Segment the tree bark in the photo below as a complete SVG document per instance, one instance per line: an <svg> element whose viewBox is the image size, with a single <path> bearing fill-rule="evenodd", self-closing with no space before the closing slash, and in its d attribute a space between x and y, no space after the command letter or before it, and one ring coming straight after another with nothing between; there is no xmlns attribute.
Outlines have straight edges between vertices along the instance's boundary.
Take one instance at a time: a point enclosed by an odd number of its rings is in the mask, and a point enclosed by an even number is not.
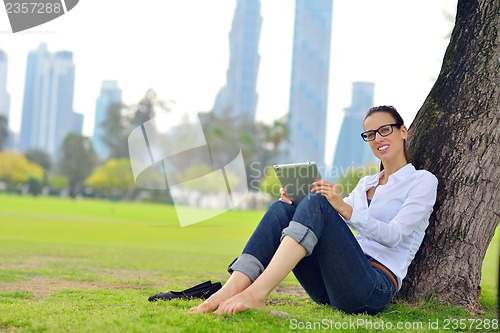
<svg viewBox="0 0 500 333"><path fill-rule="evenodd" d="M455 25L439 76L410 128L409 152L417 169L426 169L435 174L439 180L437 200L424 241L412 264L398 298L413 302L434 297L440 302L466 307L470 311L476 313L481 311L479 300L482 261L500 219L500 201L498 197L500 180L499 127L500 85L499 73L500 63L499 34L500 18L500 0L459 0Z"/></svg>

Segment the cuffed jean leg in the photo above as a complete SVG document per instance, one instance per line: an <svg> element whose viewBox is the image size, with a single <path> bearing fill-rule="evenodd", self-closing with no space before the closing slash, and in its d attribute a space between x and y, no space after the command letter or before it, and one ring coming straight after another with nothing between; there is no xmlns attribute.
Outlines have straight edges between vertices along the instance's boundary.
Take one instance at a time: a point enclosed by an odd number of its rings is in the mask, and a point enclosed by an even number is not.
<svg viewBox="0 0 500 333"><path fill-rule="evenodd" d="M391 282L385 274L369 265L369 262L349 228L323 195L311 194L299 204L297 208L283 202L277 201L271 205L246 245L242 255L233 262L228 269L229 273L237 269L246 275L253 281L259 276L271 260L279 246L282 235L288 235L304 246L308 255L299 262L293 271L299 282L314 301L320 303L329 304L348 313L360 313L364 312L375 314L382 310L394 297L395 291Z"/></svg>
<svg viewBox="0 0 500 333"><path fill-rule="evenodd" d="M311 254L300 261L293 271L298 280L314 301L321 303L328 303L337 308L349 313L359 313L366 312L372 314L378 313L391 301L395 293L394 287L388 277L383 273L369 265L366 257L350 229L324 196L314 194L309 196L300 203L293 217L293 221L302 224L311 230L316 236L318 241Z"/></svg>
<svg viewBox="0 0 500 333"><path fill-rule="evenodd" d="M241 256L231 263L227 270L231 273L235 270L242 272L246 275L253 281L258 277L269 263L280 244L283 229L287 228L295 212L295 207L281 201L276 201L271 204L253 233L246 245Z"/></svg>

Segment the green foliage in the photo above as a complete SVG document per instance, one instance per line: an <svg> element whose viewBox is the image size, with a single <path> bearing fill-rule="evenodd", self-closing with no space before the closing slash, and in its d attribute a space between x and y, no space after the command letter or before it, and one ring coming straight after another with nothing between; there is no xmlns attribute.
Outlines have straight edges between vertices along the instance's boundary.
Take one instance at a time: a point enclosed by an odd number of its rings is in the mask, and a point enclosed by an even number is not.
<svg viewBox="0 0 500 333"><path fill-rule="evenodd" d="M292 274L279 286L289 291L276 291L271 294L265 309L252 311L231 316L218 316L211 314L192 315L187 312L189 308L200 304L201 300L179 300L151 303L146 300L148 296L161 291L178 290L205 280L224 281L229 277L225 270L228 263L238 255L263 213L259 211L229 211L211 220L184 228L179 227L174 207L157 204L136 204L89 200L78 201L52 198L36 198L0 195L2 210L0 241L2 248L0 255L0 331L21 333L28 332L275 332L306 331L297 326L325 324L324 331L380 332L385 331L372 326L394 327L389 331L424 332L474 331L444 328L445 320L465 320L485 323L496 319L498 305L496 301L496 274L485 273L487 268L495 269L498 264L498 248L488 250L484 263L481 301L487 313L474 317L462 309L441 305L431 300L414 305L395 301L383 312L375 316L345 314L329 306L316 304L304 295L291 296L290 291L299 286ZM429 323L439 322L439 329L429 330ZM398 323L409 325L413 328L395 329ZM500 235L498 231L493 242L499 243Z"/></svg>
<svg viewBox="0 0 500 333"><path fill-rule="evenodd" d="M96 157L90 141L88 138L75 133L68 133L63 142L61 150L61 158L59 164L60 173L68 178L70 195L75 196L80 189L82 182L91 174L96 162Z"/></svg>
<svg viewBox="0 0 500 333"><path fill-rule="evenodd" d="M279 189L281 188L281 184L273 168L270 167L265 169L265 176L260 183L260 189L264 192L270 194L273 199L277 199L281 196L280 195Z"/></svg>
<svg viewBox="0 0 500 333"><path fill-rule="evenodd" d="M128 124L128 119L123 115L124 105L115 103L108 107L106 119L101 124L106 134L100 138L109 149L111 158L128 158L128 148L127 139L131 130Z"/></svg>
<svg viewBox="0 0 500 333"><path fill-rule="evenodd" d="M0 152L0 179L14 184L19 183L27 183L31 179L35 181L41 182L43 179L44 169L40 166L27 160L24 156L14 152L8 151Z"/></svg>
<svg viewBox="0 0 500 333"><path fill-rule="evenodd" d="M279 153L279 149L281 144L288 139L289 133L287 121L283 118L284 119L278 119L273 121L272 125L265 125L263 130L264 130L266 141L267 143L271 144L272 148L273 155L275 156Z"/></svg>
<svg viewBox="0 0 500 333"><path fill-rule="evenodd" d="M131 168L130 161L124 158L114 159L109 160L104 164L96 168L92 173L85 181L85 185L93 188L102 189L113 189L126 190L134 187L135 183Z"/></svg>
<svg viewBox="0 0 500 333"><path fill-rule="evenodd" d="M29 149L24 155L28 160L43 167L44 171L43 179L41 183L39 184L40 186L46 184L47 184L48 172L51 167L52 163L50 156L44 151L39 149Z"/></svg>
<svg viewBox="0 0 500 333"><path fill-rule="evenodd" d="M46 171L50 169L52 162L50 157L45 151L38 149L29 149L24 155L28 160L39 165L45 169Z"/></svg>
<svg viewBox="0 0 500 333"><path fill-rule="evenodd" d="M60 175L49 175L48 178L48 184L51 188L59 190L62 190L68 187L69 184L68 177Z"/></svg>

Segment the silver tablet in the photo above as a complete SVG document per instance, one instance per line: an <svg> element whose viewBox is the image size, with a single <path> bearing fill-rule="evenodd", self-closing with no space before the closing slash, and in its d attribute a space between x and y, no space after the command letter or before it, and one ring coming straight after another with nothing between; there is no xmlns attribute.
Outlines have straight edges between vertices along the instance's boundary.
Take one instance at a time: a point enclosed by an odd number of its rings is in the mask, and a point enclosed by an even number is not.
<svg viewBox="0 0 500 333"><path fill-rule="evenodd" d="M295 203L299 202L310 193L312 183L316 180L321 179L321 174L315 162L307 162L303 163L283 164L277 164L273 166L277 176L288 197Z"/></svg>

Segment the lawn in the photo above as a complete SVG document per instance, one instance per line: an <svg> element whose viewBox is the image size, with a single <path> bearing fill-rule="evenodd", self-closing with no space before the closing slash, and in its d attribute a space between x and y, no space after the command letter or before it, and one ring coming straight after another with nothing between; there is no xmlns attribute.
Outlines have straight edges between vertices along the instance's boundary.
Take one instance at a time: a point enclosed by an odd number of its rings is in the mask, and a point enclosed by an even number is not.
<svg viewBox="0 0 500 333"><path fill-rule="evenodd" d="M372 331L389 330L415 332L463 331L460 327L475 328L482 331L497 331L497 281L499 232L491 244L484 263L481 302L486 314L474 317L459 308L447 307L430 302L414 305L394 302L378 316L346 315L327 306L321 306L311 302L291 275L272 293L265 310L251 311L233 316L193 315L186 313L190 307L199 304L200 300L160 302L151 303L146 300L148 296L161 291L182 289L209 279L224 282L227 278L226 267L240 252L263 212L259 211L230 211L208 221L182 228L178 224L174 209L168 205L10 196L0 194L0 332L283 332L307 330Z"/></svg>

